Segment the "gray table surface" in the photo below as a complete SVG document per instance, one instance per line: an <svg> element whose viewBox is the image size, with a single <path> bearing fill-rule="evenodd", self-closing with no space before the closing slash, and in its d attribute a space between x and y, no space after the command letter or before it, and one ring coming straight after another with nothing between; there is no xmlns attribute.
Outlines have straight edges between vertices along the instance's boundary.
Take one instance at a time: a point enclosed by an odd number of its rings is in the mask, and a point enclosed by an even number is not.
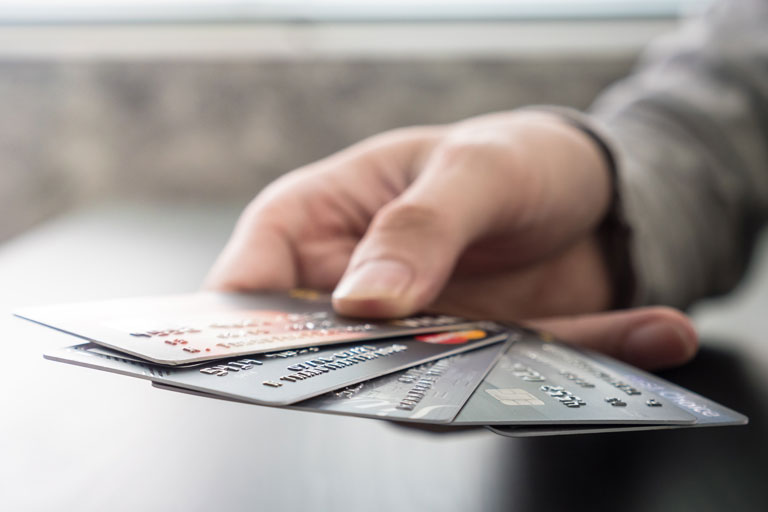
<svg viewBox="0 0 768 512"><path fill-rule="evenodd" d="M154 390L146 382L46 361L40 356L44 350L72 343L72 337L11 317L10 310L22 306L117 297L194 291L225 241L239 211L232 205L180 205L122 204L88 208L54 220L0 247L0 322L3 361L0 380L0 509L14 510L383 510L546 510L589 507L593 510L720 510L728 506L748 510L768 510L768 451L766 421L768 352L763 333L768 325L768 257L760 256L741 290L726 300L700 306L695 313L707 346L696 362L664 375L751 415L749 427L521 440L507 439L480 429L456 434L435 434L396 427L385 422L281 410L204 399Z"/></svg>

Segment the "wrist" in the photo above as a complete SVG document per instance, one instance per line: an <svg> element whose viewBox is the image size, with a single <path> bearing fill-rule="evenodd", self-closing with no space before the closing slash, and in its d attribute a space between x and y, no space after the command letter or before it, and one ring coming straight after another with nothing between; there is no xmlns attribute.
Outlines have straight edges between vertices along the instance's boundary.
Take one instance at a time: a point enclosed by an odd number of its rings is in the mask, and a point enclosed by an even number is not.
<svg viewBox="0 0 768 512"><path fill-rule="evenodd" d="M608 283L612 298L610 305L611 309L622 309L630 307L635 302L636 286L636 277L631 252L632 231L625 219L620 188L620 172L617 159L613 149L589 117L573 109L555 106L529 107L529 109L546 112L558 117L560 121L569 125L580 132L584 138L588 140L594 151L597 151L602 162L602 168L609 181L609 197L602 218L595 231L597 243L605 265Z"/></svg>
<svg viewBox="0 0 768 512"><path fill-rule="evenodd" d="M633 304L636 287L635 277L630 248L631 230L624 217L620 189L620 179L617 161L611 148L595 129L589 124L580 120L569 117L564 119L582 132L600 152L604 165L604 169L608 173L610 182L610 196L606 210L601 221L596 230L596 236L605 265L612 297L610 309L624 309L629 307Z"/></svg>

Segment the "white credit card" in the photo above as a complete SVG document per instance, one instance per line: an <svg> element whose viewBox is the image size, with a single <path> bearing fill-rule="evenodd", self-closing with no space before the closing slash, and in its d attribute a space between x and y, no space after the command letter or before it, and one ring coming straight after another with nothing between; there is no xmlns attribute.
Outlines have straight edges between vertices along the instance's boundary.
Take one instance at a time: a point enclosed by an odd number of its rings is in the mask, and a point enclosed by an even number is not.
<svg viewBox="0 0 768 512"><path fill-rule="evenodd" d="M124 299L23 309L14 313L20 317L79 337L97 344L123 352L154 363L169 365L179 365L243 355L347 342L354 342L458 329L471 326L474 322L446 315L422 315L410 318L379 322L345 318L334 314L329 295L307 290L294 290L287 293L201 293L174 296Z"/></svg>

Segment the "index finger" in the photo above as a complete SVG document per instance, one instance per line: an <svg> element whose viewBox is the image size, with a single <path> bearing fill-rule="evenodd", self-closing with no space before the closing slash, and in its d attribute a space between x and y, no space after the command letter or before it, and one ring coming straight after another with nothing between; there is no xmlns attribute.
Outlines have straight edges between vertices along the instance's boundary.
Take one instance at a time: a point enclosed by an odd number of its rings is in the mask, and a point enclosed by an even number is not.
<svg viewBox="0 0 768 512"><path fill-rule="evenodd" d="M289 239L281 229L258 211L246 210L238 222L233 233L205 280L204 288L226 291L240 291L257 289L274 290L282 290L296 287L298 279L295 259Z"/></svg>

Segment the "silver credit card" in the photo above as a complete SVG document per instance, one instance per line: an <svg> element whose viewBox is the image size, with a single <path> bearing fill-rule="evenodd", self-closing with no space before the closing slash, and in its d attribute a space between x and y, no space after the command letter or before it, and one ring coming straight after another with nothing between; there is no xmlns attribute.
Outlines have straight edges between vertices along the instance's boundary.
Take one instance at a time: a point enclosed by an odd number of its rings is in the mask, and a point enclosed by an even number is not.
<svg viewBox="0 0 768 512"><path fill-rule="evenodd" d="M116 352L110 355L104 349L89 343L72 346L44 354L49 359L104 370L258 404L273 405L287 405L337 389L445 357L507 340L510 335L508 328L484 321L474 325L472 329L428 334L400 338L330 346L304 348L238 358L232 358L191 367L170 367L139 361Z"/></svg>
<svg viewBox="0 0 768 512"><path fill-rule="evenodd" d="M494 346L463 353L424 364L413 368L319 396L291 406L301 410L349 415L401 421L414 421L424 423L448 423L452 421L476 388L504 351L504 344Z"/></svg>
<svg viewBox="0 0 768 512"><path fill-rule="evenodd" d="M307 347L460 329L472 325L468 320L445 315L426 315L389 321L375 322L345 318L334 314L329 295L307 290L295 290L288 293L199 293L175 296L125 299L24 309L14 312L20 317L79 337L84 339L158 364L177 365L244 355Z"/></svg>
<svg viewBox="0 0 768 512"><path fill-rule="evenodd" d="M504 344L497 344L433 361L405 370L336 390L286 407L299 410L409 422L443 424L450 423L477 386L505 350ZM217 399L227 399L220 396L172 386L159 382L153 382L153 386L161 389Z"/></svg>
<svg viewBox="0 0 768 512"><path fill-rule="evenodd" d="M673 401L652 390L643 387L605 363L610 359L591 354L560 343L545 341L531 333L513 344L470 398L453 423L458 426L471 425L625 424L693 424L696 419L691 413L675 406Z"/></svg>

